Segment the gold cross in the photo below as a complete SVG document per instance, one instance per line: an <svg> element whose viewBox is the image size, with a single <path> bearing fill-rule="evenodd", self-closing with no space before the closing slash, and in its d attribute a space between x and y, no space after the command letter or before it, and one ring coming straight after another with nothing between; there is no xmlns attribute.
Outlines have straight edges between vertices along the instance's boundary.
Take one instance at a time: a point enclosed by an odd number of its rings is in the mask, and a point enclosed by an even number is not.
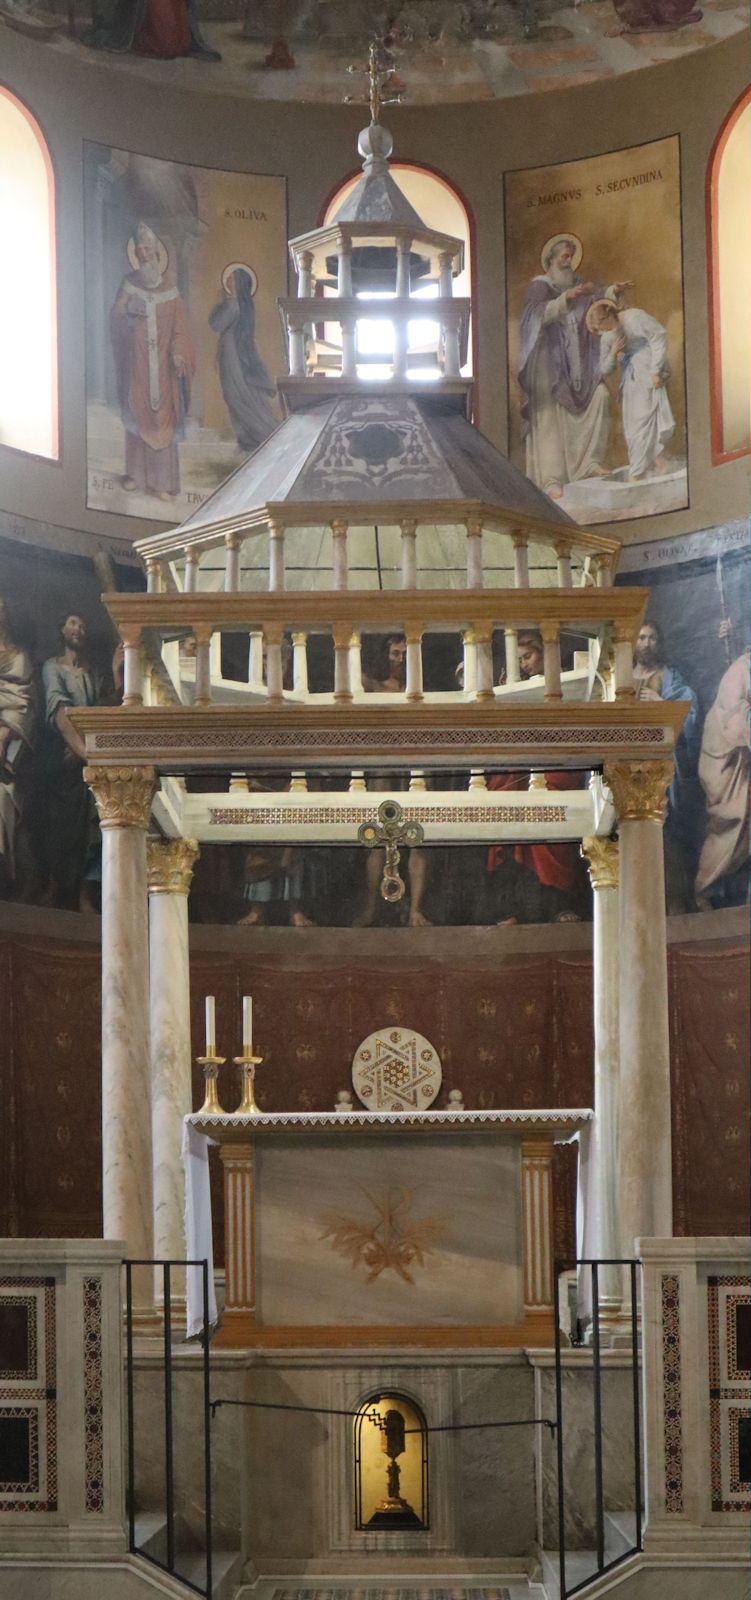
<svg viewBox="0 0 751 1600"><path fill-rule="evenodd" d="M373 124L379 123L381 108L386 105L401 103L403 97L401 92L391 95L384 94L389 79L396 74L396 66L388 64L388 59L382 40L376 38L370 42L368 53L368 65L365 70L353 64L349 65L346 70L350 75L364 71L367 75L369 88L368 92L371 120ZM356 95L346 95L345 103L363 103Z"/></svg>
<svg viewBox="0 0 751 1600"><path fill-rule="evenodd" d="M406 886L398 870L400 858L399 845L410 847L422 845L424 838L423 826L417 821L405 821L402 807L394 799L382 801L378 808L378 823L362 823L358 830L358 841L369 847L385 847L385 860L380 889L382 898L389 903L397 901L404 897Z"/></svg>

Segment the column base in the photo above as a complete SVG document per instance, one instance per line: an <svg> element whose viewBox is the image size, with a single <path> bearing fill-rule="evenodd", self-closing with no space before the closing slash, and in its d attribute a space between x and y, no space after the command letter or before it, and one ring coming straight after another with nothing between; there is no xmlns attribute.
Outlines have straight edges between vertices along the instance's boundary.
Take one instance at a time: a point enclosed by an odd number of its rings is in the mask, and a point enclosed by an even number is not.
<svg viewBox="0 0 751 1600"><path fill-rule="evenodd" d="M141 1338L163 1338L163 1320L156 1308L142 1307L133 1307L132 1314L132 1328L134 1337ZM125 1321L126 1314L124 1311L123 1316Z"/></svg>
<svg viewBox="0 0 751 1600"><path fill-rule="evenodd" d="M601 1348L615 1350L632 1349L632 1329L630 1312L625 1311L619 1303L612 1306L601 1307L599 1329ZM584 1346L591 1348L594 1341L594 1330L591 1320L584 1336ZM641 1341L640 1318L637 1313L637 1336L640 1347Z"/></svg>
<svg viewBox="0 0 751 1600"><path fill-rule="evenodd" d="M174 1335L185 1337L187 1318L186 1300L184 1295L177 1295L172 1297L171 1304L171 1327ZM159 1326L163 1331L164 1321L164 1303L161 1295L156 1295L155 1300L154 1316Z"/></svg>
<svg viewBox="0 0 751 1600"><path fill-rule="evenodd" d="M253 1345L258 1340L258 1327L255 1311L249 1308L235 1309L225 1307L221 1322L214 1331L211 1341L212 1349L223 1348L241 1348Z"/></svg>

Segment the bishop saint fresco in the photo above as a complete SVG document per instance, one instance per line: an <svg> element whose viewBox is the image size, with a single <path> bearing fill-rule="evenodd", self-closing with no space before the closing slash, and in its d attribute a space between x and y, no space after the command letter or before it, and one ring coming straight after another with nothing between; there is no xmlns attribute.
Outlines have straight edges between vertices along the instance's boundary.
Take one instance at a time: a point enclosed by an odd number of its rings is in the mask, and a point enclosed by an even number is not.
<svg viewBox="0 0 751 1600"><path fill-rule="evenodd" d="M185 308L177 286L166 281L168 261L166 249L150 227L140 222L128 251L135 268L124 277L111 313L111 331L121 413L125 431L125 466L124 487L167 500L180 493L180 475L177 442L183 435L194 362Z"/></svg>

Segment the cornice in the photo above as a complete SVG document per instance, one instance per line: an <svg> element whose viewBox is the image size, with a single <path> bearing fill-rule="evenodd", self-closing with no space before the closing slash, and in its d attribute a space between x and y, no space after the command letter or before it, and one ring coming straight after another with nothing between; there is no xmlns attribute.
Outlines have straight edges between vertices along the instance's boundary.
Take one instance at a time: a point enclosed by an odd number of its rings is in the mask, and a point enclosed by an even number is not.
<svg viewBox="0 0 751 1600"><path fill-rule="evenodd" d="M149 593L105 593L102 599L117 628L190 626L209 623L214 630L259 628L264 624L276 624L294 631L297 625L330 630L334 622L379 629L412 624L452 631L483 623L496 627L540 626L544 624L617 625L626 637L636 637L649 597L649 589L627 586L616 588L473 590L431 590L279 592L238 592L212 591Z"/></svg>
<svg viewBox="0 0 751 1600"><path fill-rule="evenodd" d="M209 767L233 770L327 766L346 768L451 766L517 769L527 766L595 770L607 762L664 760L672 755L688 709L686 702L635 702L510 706L494 701L456 705L344 705L320 707L281 702L239 708L225 705L79 708L71 711L71 720L85 740L89 765L150 764L167 773Z"/></svg>

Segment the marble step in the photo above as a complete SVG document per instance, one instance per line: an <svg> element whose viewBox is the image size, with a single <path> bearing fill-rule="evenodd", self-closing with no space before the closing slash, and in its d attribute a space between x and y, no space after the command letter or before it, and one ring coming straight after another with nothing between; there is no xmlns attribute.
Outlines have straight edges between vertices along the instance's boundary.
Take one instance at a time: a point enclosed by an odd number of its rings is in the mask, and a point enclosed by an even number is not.
<svg viewBox="0 0 751 1600"><path fill-rule="evenodd" d="M606 1564L615 1561L633 1550L636 1536L636 1519L634 1513L624 1512L605 1512L605 1554ZM590 1578L593 1582L597 1574L597 1563L596 1550L566 1551L566 1586L570 1589ZM543 1581L546 1600L560 1600L559 1569L558 1550L542 1552Z"/></svg>
<svg viewBox="0 0 751 1600"><path fill-rule="evenodd" d="M136 1553L145 1555L153 1561L164 1565L167 1557L166 1520L163 1512L139 1513L135 1522ZM212 1600L232 1600L239 1584L243 1562L239 1552L214 1549L212 1561ZM175 1578L191 1584L199 1590L205 1586L205 1554L201 1549L190 1548L190 1538L181 1539L181 1531L178 1524L177 1530L178 1549L175 1562Z"/></svg>

